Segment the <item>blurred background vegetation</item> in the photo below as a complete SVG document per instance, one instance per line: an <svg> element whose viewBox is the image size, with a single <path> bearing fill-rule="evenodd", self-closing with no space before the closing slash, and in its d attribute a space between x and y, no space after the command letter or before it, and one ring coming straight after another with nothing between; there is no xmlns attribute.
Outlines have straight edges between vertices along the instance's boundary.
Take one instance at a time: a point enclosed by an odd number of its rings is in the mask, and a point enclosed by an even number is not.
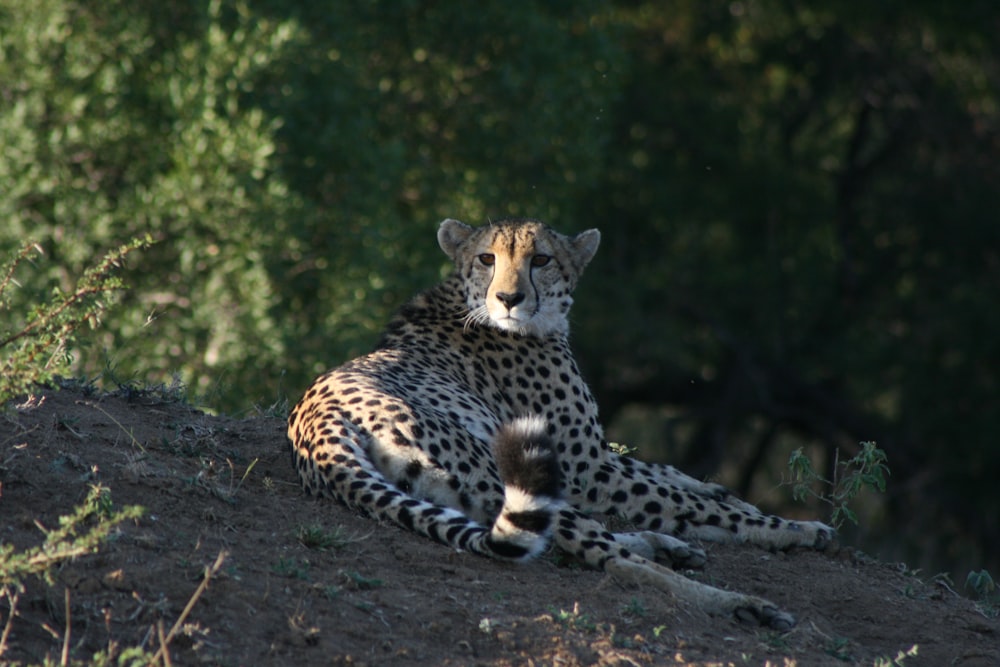
<svg viewBox="0 0 1000 667"><path fill-rule="evenodd" d="M507 214L542 218L564 232L599 226L604 244L581 286L573 316L575 345L614 438L638 447L639 457L672 461L695 475L717 478L773 510L810 516L821 508L791 508L782 479L789 453L800 446L827 473L869 439L887 452L892 473L886 494L861 499L862 531L846 536L871 551L934 572L1000 567L1000 307L1000 10L992 0L855 3L715 0L450 3L402 0L192 2L181 0L0 0L0 257L9 258L31 239L47 256L17 270L18 289L5 295L20 312L73 282L108 249L149 233L158 243L131 256L124 277L130 288L115 311L72 352L76 374L156 384L177 375L210 408L231 413L298 397L315 374L369 348L392 309L448 270L433 233L444 216L477 223Z"/></svg>

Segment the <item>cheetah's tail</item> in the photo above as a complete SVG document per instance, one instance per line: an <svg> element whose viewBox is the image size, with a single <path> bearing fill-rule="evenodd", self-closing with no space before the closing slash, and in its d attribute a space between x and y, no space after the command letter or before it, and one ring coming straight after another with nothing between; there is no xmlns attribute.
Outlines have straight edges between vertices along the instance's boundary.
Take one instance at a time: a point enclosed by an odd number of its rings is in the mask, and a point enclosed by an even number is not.
<svg viewBox="0 0 1000 667"><path fill-rule="evenodd" d="M502 427L494 440L493 451L501 479L505 486L505 500L503 508L493 525L487 543L496 556L517 560L525 560L540 554L548 545L560 498L560 474L555 448L547 432L547 423L540 417L521 417Z"/></svg>

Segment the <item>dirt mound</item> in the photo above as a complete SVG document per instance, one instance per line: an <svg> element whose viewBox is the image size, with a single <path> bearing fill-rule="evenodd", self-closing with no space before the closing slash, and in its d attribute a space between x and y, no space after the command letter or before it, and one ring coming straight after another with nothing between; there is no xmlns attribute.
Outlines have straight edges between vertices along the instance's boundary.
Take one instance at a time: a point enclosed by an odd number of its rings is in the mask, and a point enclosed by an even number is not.
<svg viewBox="0 0 1000 667"><path fill-rule="evenodd" d="M182 404L139 393L106 397L65 390L41 394L0 416L0 542L24 549L42 543L39 525L54 527L98 482L111 490L114 506L138 504L146 508L144 518L124 524L98 552L60 567L53 588L32 578L18 600L16 617L8 625L10 596L0 599L0 632L9 627L0 661L39 662L47 656L59 661L68 630L70 659L84 661L111 645L157 650L221 552L226 558L169 644L169 664L512 665L745 665L871 665L916 648L917 654L899 661L906 665L1000 666L1000 624L943 584L924 583L903 568L875 562L845 548L834 554L782 553L707 544L710 560L706 570L689 575L718 586L764 596L797 615L800 624L784 635L684 608L658 592L624 588L600 572L579 569L553 554L527 565L503 564L452 550L388 525L381 525L333 503L303 497L288 460L282 418L240 419L206 416Z"/></svg>

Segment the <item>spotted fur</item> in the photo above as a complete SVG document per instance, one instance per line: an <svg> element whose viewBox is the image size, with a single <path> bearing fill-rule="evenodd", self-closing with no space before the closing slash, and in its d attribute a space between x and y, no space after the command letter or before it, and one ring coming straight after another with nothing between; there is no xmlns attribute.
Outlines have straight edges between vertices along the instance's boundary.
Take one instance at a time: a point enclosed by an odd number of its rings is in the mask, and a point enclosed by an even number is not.
<svg viewBox="0 0 1000 667"><path fill-rule="evenodd" d="M647 463L611 452L604 437L595 402L577 366L568 343L568 315L576 282L596 251L601 237L596 229L567 237L534 220L502 220L476 229L450 219L440 225L437 241L456 266L452 276L404 305L388 325L375 351L318 377L290 414L288 432L293 459L304 488L454 547L500 559L525 560L543 551L550 541L589 564L624 579L660 589L713 613L728 613L782 629L791 627L794 618L763 599L720 590L691 580L656 562L659 558L686 567L702 565L706 555L685 539L746 542L770 548L823 547L834 533L820 522L796 522L764 514L718 485L702 483L669 466ZM633 533L612 533L589 515L595 513L620 515L641 529Z"/></svg>

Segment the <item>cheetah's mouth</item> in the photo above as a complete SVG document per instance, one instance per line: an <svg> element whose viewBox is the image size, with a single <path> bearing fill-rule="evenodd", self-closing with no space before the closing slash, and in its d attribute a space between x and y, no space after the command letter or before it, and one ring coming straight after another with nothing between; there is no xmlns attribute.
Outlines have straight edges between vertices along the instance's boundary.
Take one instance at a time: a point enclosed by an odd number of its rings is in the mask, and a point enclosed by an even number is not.
<svg viewBox="0 0 1000 667"><path fill-rule="evenodd" d="M532 317L516 317L509 314L501 317L491 317L492 324L498 329L509 332L523 335L527 333L531 327Z"/></svg>
<svg viewBox="0 0 1000 667"><path fill-rule="evenodd" d="M514 317L510 315L508 315L501 317L492 319L495 325L502 329L515 330L522 328L527 324L528 319Z"/></svg>

